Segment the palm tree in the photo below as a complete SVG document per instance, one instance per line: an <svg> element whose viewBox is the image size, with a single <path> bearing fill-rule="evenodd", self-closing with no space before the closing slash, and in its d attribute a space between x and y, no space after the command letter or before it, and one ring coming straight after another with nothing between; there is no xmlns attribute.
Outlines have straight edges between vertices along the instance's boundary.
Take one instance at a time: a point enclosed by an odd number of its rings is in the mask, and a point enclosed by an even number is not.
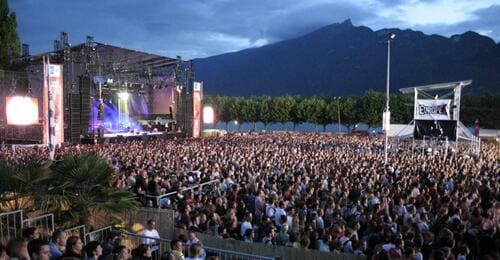
<svg viewBox="0 0 500 260"><path fill-rule="evenodd" d="M90 217L93 217L98 220L105 220L107 223L121 220L118 213L128 212L137 208L137 203L132 193L127 191L121 190L111 186L114 181L113 170L107 162L96 154L92 153L75 157L70 155L63 158L63 160L55 164L51 168L53 172L50 185L45 195L39 198L41 207L47 210L53 210L63 223L67 226L86 224L92 225Z"/></svg>
<svg viewBox="0 0 500 260"><path fill-rule="evenodd" d="M20 160L11 166L4 160L0 161L0 204L3 210L11 211L21 209L29 211L36 210L36 203L34 203L33 198L43 193L46 188L46 182L51 179L50 163L41 158L35 157L28 157Z"/></svg>

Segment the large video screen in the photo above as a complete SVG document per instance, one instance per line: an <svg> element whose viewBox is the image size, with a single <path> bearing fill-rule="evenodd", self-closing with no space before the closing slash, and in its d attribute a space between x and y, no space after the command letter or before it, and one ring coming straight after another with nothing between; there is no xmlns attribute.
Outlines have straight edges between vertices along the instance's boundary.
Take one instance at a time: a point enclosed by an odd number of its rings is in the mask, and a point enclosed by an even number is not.
<svg viewBox="0 0 500 260"><path fill-rule="evenodd" d="M428 138L431 137L443 137L447 136L450 141L456 141L456 132L457 122L454 120L415 120L415 124L414 137L416 139L423 140L424 136Z"/></svg>
<svg viewBox="0 0 500 260"><path fill-rule="evenodd" d="M6 107L7 125L29 125L38 124L39 117L38 104L38 99L29 97L21 96L7 96L6 99Z"/></svg>

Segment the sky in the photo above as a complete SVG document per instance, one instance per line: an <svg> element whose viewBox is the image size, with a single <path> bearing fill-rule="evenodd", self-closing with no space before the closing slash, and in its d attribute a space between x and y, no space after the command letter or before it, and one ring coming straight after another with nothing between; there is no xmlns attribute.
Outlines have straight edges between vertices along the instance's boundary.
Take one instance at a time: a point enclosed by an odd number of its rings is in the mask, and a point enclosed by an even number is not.
<svg viewBox="0 0 500 260"><path fill-rule="evenodd" d="M185 59L201 58L260 46L301 36L327 25L350 19L355 26L367 26L375 30L386 28L394 28L418 30L428 34L437 34L448 36L469 31L474 31L500 42L500 0L302 0L97 0L8 0L10 10L17 13L18 32L22 42L30 45L30 53L34 54L52 50L54 40L58 39L61 31L68 32L70 44L83 43L87 35L93 36L96 42L104 43L141 51L172 57L180 56Z"/></svg>

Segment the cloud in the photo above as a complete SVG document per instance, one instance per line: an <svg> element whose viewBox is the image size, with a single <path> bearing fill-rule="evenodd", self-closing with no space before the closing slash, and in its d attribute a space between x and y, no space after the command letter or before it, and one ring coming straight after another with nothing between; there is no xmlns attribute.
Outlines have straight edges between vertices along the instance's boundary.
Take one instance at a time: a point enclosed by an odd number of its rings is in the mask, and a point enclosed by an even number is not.
<svg viewBox="0 0 500 260"><path fill-rule="evenodd" d="M357 25L364 25L377 29L388 27L398 27L422 30L427 33L441 33L446 35L471 30L486 33L498 40L500 36L498 26L499 8L491 3L499 0L419 0L391 0L387 1L379 0L340 1L326 0L255 0L251 1L221 0L206 1L202 0L150 0L146 1L126 0L117 1L103 0L70 1L62 0L26 0L20 1L13 0L9 1L10 9L17 12L18 28L22 41L31 45L31 52L36 53L51 50L53 42L58 36L60 31L68 31L72 44L84 42L86 35L93 35L96 41L173 57L179 55L186 59L209 56L263 45L300 36L324 26L350 18Z"/></svg>

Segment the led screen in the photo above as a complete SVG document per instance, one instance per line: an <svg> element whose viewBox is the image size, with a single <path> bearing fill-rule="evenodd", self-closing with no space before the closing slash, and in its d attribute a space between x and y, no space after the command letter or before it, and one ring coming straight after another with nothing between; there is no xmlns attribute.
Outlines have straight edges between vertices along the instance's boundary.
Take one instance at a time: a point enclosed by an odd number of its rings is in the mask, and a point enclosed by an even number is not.
<svg viewBox="0 0 500 260"><path fill-rule="evenodd" d="M39 117L38 110L38 100L35 98L20 96L13 96L9 97L6 97L6 106L7 124L12 125L29 125L38 124Z"/></svg>

